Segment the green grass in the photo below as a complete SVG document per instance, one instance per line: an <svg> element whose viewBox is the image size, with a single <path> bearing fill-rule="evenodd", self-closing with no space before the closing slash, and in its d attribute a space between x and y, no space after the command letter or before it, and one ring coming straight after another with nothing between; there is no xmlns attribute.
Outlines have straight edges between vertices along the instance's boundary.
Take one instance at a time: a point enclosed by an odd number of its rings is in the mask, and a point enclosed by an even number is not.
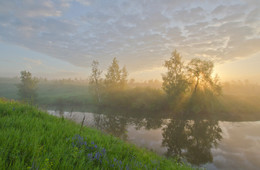
<svg viewBox="0 0 260 170"><path fill-rule="evenodd" d="M13 101L9 101L4 99L0 99L0 165L1 169L82 169L191 169L190 166L159 156L152 152L138 148L119 139L103 133L97 130L85 127L82 128L77 124L68 120L52 116L31 106Z"/></svg>

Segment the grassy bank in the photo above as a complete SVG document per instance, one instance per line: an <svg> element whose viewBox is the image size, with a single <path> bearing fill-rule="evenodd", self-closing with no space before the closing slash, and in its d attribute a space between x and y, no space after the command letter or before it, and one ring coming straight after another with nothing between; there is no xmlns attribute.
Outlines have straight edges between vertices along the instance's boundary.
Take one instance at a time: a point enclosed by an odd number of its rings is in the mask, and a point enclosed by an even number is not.
<svg viewBox="0 0 260 170"><path fill-rule="evenodd" d="M28 105L22 104L17 102L0 99L0 167L3 169L190 169L190 167L159 156L153 153L126 143L114 137L104 134L99 131L85 127L81 128L81 126L70 121L55 117L48 114Z"/></svg>

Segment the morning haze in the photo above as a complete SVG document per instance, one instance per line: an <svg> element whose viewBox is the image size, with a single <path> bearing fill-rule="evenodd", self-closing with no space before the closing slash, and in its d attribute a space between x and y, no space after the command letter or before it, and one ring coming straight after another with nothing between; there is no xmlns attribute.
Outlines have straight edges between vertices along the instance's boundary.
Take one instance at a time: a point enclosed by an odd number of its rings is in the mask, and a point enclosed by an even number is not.
<svg viewBox="0 0 260 170"><path fill-rule="evenodd" d="M172 1L120 0L62 0L26 1L0 1L0 116L0 154L0 166L4 169L170 169L191 169L195 168L218 169L259 169L260 165L256 158L260 155L259 129L260 125L260 12L260 1L256 0L205 1L195 0Z"/></svg>

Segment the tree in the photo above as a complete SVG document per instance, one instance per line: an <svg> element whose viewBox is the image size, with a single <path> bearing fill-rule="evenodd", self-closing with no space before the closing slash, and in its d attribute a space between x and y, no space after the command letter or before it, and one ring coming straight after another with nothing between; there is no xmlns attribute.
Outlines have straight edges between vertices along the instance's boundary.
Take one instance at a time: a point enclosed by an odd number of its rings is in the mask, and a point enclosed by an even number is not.
<svg viewBox="0 0 260 170"><path fill-rule="evenodd" d="M166 74L164 75L162 75L163 82L162 87L169 97L173 98L177 97L186 91L188 84L185 73L185 68L184 64L181 60L181 57L179 53L175 50L172 54L171 58L170 59L165 61L164 65L167 69L168 70Z"/></svg>
<svg viewBox="0 0 260 170"><path fill-rule="evenodd" d="M127 78L128 74L125 66L124 66L121 71L120 81L120 85L123 89L126 85L127 83Z"/></svg>
<svg viewBox="0 0 260 170"><path fill-rule="evenodd" d="M210 91L217 95L220 94L221 90L221 86L220 85L218 76L216 75L214 79L212 76L214 66L213 62L199 59L200 58L194 58L196 59L192 59L188 64L187 68L188 72L188 76L191 86L193 86L193 91L194 95L197 91L199 87L200 89L206 91L204 90Z"/></svg>
<svg viewBox="0 0 260 170"><path fill-rule="evenodd" d="M162 86L164 90L167 94L170 100L168 101L173 102L174 100L174 110L183 109L182 104L185 104L187 108L191 109L184 109L185 110L199 113L200 112L212 112L217 105L218 105L218 101L216 97L221 94L221 87L218 76L212 77L214 65L213 62L204 60L197 58L192 59L186 66L182 61L180 54L174 51L170 59L166 60L164 65L168 70L166 74L162 76L163 80L163 84Z"/></svg>
<svg viewBox="0 0 260 170"><path fill-rule="evenodd" d="M99 70L98 65L99 67L99 62L94 60L92 63L92 73L90 77L90 84L93 89L94 89L95 95L96 98L99 103L100 101L100 95L102 80L101 76L102 72L103 71Z"/></svg>
<svg viewBox="0 0 260 170"><path fill-rule="evenodd" d="M17 85L18 87L18 95L20 96L21 100L23 100L27 102L32 102L32 103L36 100L37 94L36 95L36 90L38 83L38 79L34 77L32 77L32 74L30 72L26 71L21 71L20 74L21 74L20 77L21 83Z"/></svg>
<svg viewBox="0 0 260 170"><path fill-rule="evenodd" d="M115 58L114 58L111 65L108 69L106 76L105 83L106 88L111 90L112 89L121 89L125 87L126 85L127 79L127 75L128 77L127 71L125 67L124 66L121 70L118 64L118 60Z"/></svg>

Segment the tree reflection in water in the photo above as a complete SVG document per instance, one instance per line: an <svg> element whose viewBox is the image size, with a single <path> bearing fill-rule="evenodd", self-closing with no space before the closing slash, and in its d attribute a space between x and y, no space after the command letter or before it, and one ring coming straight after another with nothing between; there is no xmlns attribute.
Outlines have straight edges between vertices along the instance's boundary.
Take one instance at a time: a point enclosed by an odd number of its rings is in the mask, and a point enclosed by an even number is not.
<svg viewBox="0 0 260 170"><path fill-rule="evenodd" d="M128 139L127 138L127 120L121 116L107 115L95 114L94 117L94 121L95 127L107 133L111 134L124 140Z"/></svg>
<svg viewBox="0 0 260 170"><path fill-rule="evenodd" d="M128 125L134 125L138 131L142 128L146 130L157 129L162 127L162 125L165 125L162 130L162 146L166 147L168 152L165 154L169 157L174 157L180 160L183 158L192 164L197 165L208 163L213 161L213 157L211 152L211 148L216 146L218 142L222 139L221 135L222 131L216 120L197 119L193 120L181 119L171 119L165 124L163 119L156 118L132 118L120 115L102 115L94 114L94 121L95 127L107 133L109 133L124 140L127 140L127 131Z"/></svg>
<svg viewBox="0 0 260 170"><path fill-rule="evenodd" d="M167 148L166 156L178 158L179 160L183 158L192 164L197 165L208 163L213 161L213 157L211 152L211 148L217 145L217 144L222 138L221 134L222 132L217 120L201 119L192 117L193 120L189 120L188 118L176 116L175 118L171 119L166 119L159 116L150 117L140 114L139 116L131 117L126 115L114 114L93 114L93 122L94 127L103 131L111 134L124 140L127 140L127 131L129 126L133 126L137 130L145 130L162 129L162 146ZM63 111L62 107L57 109L62 113Z"/></svg>
<svg viewBox="0 0 260 170"><path fill-rule="evenodd" d="M169 156L174 157L178 159L183 158L192 164L197 165L205 164L213 161L213 157L211 153L211 148L216 146L218 142L222 139L221 133L222 131L218 124L218 122L213 120L179 120L171 119L169 123L163 128L163 132L162 134L163 138L162 145L166 147L167 151L166 155Z"/></svg>

